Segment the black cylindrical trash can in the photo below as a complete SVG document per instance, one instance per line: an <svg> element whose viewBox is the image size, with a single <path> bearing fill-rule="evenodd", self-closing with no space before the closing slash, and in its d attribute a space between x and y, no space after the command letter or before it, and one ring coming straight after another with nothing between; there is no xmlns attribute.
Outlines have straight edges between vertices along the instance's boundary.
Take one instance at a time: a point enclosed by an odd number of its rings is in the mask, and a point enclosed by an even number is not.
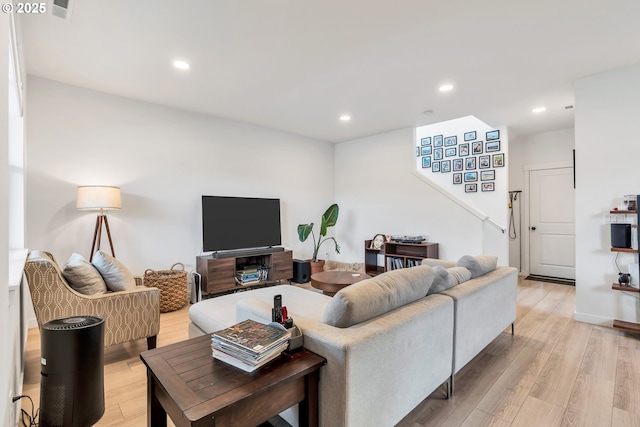
<svg viewBox="0 0 640 427"><path fill-rule="evenodd" d="M104 415L104 319L97 316L78 316L52 320L41 326L41 376L40 399L40 427L58 426L71 427L84 427L93 425Z"/></svg>

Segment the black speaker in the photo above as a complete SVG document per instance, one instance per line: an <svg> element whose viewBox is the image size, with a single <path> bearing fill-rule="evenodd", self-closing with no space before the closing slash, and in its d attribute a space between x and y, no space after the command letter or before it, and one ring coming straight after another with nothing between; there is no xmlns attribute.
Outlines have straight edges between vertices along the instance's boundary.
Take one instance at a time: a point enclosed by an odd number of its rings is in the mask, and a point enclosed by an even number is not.
<svg viewBox="0 0 640 427"><path fill-rule="evenodd" d="M631 224L611 224L611 246L615 248L631 248Z"/></svg>
<svg viewBox="0 0 640 427"><path fill-rule="evenodd" d="M310 278L310 262L296 259L293 259L293 277L292 281L296 283L300 283L300 284L309 282Z"/></svg>
<svg viewBox="0 0 640 427"><path fill-rule="evenodd" d="M201 292L201 275L196 272L192 272L192 279L191 296L190 300L191 304L197 303L197 302L201 301L202 297Z"/></svg>
<svg viewBox="0 0 640 427"><path fill-rule="evenodd" d="M52 320L41 326L41 376L40 399L40 427L58 426L71 427L83 427L93 425L103 416L105 408L104 389L104 319L97 316L78 316Z"/></svg>

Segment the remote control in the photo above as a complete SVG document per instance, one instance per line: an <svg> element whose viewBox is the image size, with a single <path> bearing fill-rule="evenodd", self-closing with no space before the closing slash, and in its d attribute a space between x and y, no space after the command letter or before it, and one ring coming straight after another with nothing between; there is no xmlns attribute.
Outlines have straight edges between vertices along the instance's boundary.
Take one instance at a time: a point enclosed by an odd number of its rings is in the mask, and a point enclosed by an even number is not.
<svg viewBox="0 0 640 427"><path fill-rule="evenodd" d="M282 296L279 294L274 296L274 307L272 313L272 320L273 322L282 323Z"/></svg>

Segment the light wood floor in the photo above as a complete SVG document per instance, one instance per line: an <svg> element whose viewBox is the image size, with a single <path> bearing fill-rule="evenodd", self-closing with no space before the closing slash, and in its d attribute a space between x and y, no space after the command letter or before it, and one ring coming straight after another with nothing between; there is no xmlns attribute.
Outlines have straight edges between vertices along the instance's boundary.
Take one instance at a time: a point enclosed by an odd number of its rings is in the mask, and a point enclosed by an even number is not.
<svg viewBox="0 0 640 427"><path fill-rule="evenodd" d="M640 337L605 328L577 322L571 318L575 309L575 287L521 280L519 280L517 317L514 335L504 332L457 375L455 396L449 401L444 396L444 386L437 390L399 423L399 427L456 426L524 426L528 427L575 426L619 427L624 426L640 426ZM146 349L146 340L105 348L105 388L106 410L97 426L146 426L146 373L138 354ZM38 408L40 375L39 371L40 341L38 329L29 329L23 393L31 396ZM175 312L161 314L161 327L157 345L162 346L188 338L188 305ZM22 406L30 412L30 403Z"/></svg>

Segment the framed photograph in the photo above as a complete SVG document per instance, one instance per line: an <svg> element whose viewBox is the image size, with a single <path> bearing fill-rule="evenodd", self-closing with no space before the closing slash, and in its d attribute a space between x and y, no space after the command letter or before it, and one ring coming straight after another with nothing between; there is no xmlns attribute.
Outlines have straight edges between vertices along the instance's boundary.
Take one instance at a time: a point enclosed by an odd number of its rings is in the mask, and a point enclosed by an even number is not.
<svg viewBox="0 0 640 427"><path fill-rule="evenodd" d="M440 172L440 162L438 161L433 161L432 164L432 172Z"/></svg>
<svg viewBox="0 0 640 427"><path fill-rule="evenodd" d="M475 170L476 168L476 157L470 157L466 159L465 160L465 170Z"/></svg>
<svg viewBox="0 0 640 427"><path fill-rule="evenodd" d="M451 157L456 156L456 151L457 153L456 147L451 147L453 148L446 148L445 151L445 157Z"/></svg>
<svg viewBox="0 0 640 427"><path fill-rule="evenodd" d="M467 143L463 144L460 144L458 148L459 154L459 156L463 157L464 156L468 156L469 154L469 144Z"/></svg>
<svg viewBox="0 0 640 427"><path fill-rule="evenodd" d="M465 193L476 192L477 192L477 184L465 184Z"/></svg>
<svg viewBox="0 0 640 427"><path fill-rule="evenodd" d="M481 183L481 188L482 192L485 192L494 191L494 182L487 182L485 183Z"/></svg>
<svg viewBox="0 0 640 427"><path fill-rule="evenodd" d="M441 163L441 172L444 173L451 172L451 161L449 160L443 160Z"/></svg>
<svg viewBox="0 0 640 427"><path fill-rule="evenodd" d="M421 146L431 145L431 137L426 137L421 139Z"/></svg>
<svg viewBox="0 0 640 427"><path fill-rule="evenodd" d="M486 171L481 171L480 176L481 181L486 181L495 180L495 171L493 170L490 170Z"/></svg>
<svg viewBox="0 0 640 427"><path fill-rule="evenodd" d="M476 172L465 172L464 175L464 181L467 182L477 182L478 180L478 173Z"/></svg>
<svg viewBox="0 0 640 427"><path fill-rule="evenodd" d="M486 145L486 152L489 152L500 151L500 142L499 140L497 141L487 142Z"/></svg>
<svg viewBox="0 0 640 427"><path fill-rule="evenodd" d="M434 148L433 151L433 159L436 160L442 160L443 158L443 149L441 148Z"/></svg>
<svg viewBox="0 0 640 427"><path fill-rule="evenodd" d="M433 137L433 146L436 147L442 147L443 145L443 135L437 135Z"/></svg>
<svg viewBox="0 0 640 427"><path fill-rule="evenodd" d="M490 155L483 155L478 157L479 165L479 169L489 169L491 166L491 162Z"/></svg>
<svg viewBox="0 0 640 427"><path fill-rule="evenodd" d="M427 156L422 158L422 168L431 168L431 156Z"/></svg>
<svg viewBox="0 0 640 427"><path fill-rule="evenodd" d="M422 156L431 155L432 153L432 146L428 145L430 146L422 146L421 149L421 154Z"/></svg>
<svg viewBox="0 0 640 427"><path fill-rule="evenodd" d="M498 130L494 130L492 131L486 132L486 140L489 141L496 140L500 139L500 131Z"/></svg>
<svg viewBox="0 0 640 427"><path fill-rule="evenodd" d="M492 158L493 166L493 168L502 167L504 167L504 154L502 153L498 154L494 154Z"/></svg>
<svg viewBox="0 0 640 427"><path fill-rule="evenodd" d="M462 173L454 173L453 176L453 184L462 184Z"/></svg>
<svg viewBox="0 0 640 427"><path fill-rule="evenodd" d="M384 250L384 244L387 240L385 235L383 234L376 234L371 241L370 245L370 249L380 250Z"/></svg>
<svg viewBox="0 0 640 427"><path fill-rule="evenodd" d="M451 136L444 138L444 146L452 146L457 145L457 136Z"/></svg>
<svg viewBox="0 0 640 427"><path fill-rule="evenodd" d="M455 159L454 158L452 163L453 171L462 171L463 169L463 159L459 158Z"/></svg>
<svg viewBox="0 0 640 427"><path fill-rule="evenodd" d="M483 145L482 141L478 141L480 142L473 142L472 145L472 154L476 155L484 153L483 152Z"/></svg>
<svg viewBox="0 0 640 427"><path fill-rule="evenodd" d="M464 133L464 141L472 141L476 139L476 131L474 131L470 132Z"/></svg>

